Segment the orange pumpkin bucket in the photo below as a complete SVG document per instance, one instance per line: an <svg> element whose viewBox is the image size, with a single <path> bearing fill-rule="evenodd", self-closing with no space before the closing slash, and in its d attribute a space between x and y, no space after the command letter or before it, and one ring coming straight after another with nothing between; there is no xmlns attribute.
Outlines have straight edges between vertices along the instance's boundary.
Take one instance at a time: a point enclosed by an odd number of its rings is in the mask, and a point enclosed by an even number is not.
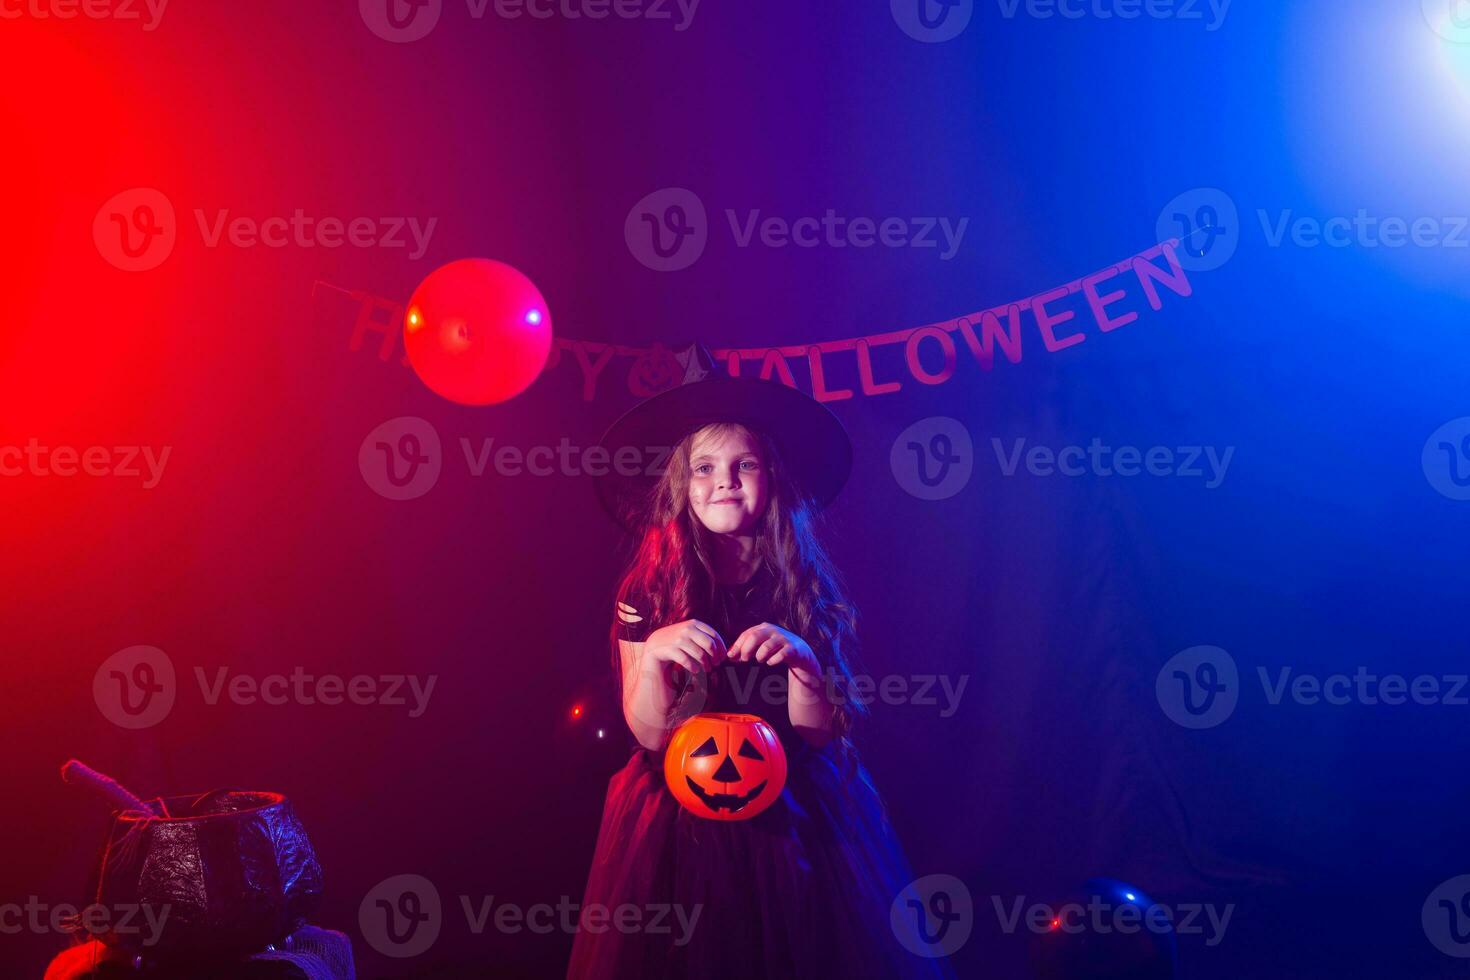
<svg viewBox="0 0 1470 980"><path fill-rule="evenodd" d="M690 812L707 819L726 821L748 820L766 810L780 796L787 777L786 754L772 726L763 719L753 714L706 713L692 716L673 733L665 754L664 771L667 784L675 799Z"/></svg>

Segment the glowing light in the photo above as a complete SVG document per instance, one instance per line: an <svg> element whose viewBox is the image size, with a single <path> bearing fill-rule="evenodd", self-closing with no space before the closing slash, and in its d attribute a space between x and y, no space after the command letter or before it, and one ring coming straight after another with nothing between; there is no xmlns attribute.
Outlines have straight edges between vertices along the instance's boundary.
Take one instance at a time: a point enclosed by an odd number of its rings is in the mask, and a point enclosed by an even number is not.
<svg viewBox="0 0 1470 980"><path fill-rule="evenodd" d="M573 707L571 713L573 718L578 718L582 715L583 709L582 705L578 704Z"/></svg>
<svg viewBox="0 0 1470 980"><path fill-rule="evenodd" d="M1125 892L1125 898L1130 901L1136 901L1136 897L1133 893L1129 892Z"/></svg>
<svg viewBox="0 0 1470 980"><path fill-rule="evenodd" d="M1060 918L1054 918L1051 922L1050 928L1054 930L1060 927Z"/></svg>
<svg viewBox="0 0 1470 980"><path fill-rule="evenodd" d="M538 325L542 319L542 315L540 311L536 309L531 309L525 316L525 322L531 325Z"/></svg>
<svg viewBox="0 0 1470 980"><path fill-rule="evenodd" d="M603 738L605 733L603 729L599 728L596 733L598 738Z"/></svg>
<svg viewBox="0 0 1470 980"><path fill-rule="evenodd" d="M417 331L422 325L422 319L417 309L413 309L409 311L407 319L408 328L410 332Z"/></svg>

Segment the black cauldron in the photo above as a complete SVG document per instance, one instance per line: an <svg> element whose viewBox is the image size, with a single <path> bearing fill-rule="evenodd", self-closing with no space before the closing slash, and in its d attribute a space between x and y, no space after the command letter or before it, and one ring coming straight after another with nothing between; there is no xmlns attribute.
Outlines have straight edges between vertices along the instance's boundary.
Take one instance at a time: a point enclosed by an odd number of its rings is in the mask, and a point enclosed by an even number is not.
<svg viewBox="0 0 1470 980"><path fill-rule="evenodd" d="M109 910L146 909L135 917L133 929L112 928L98 935L106 944L153 962L166 963L248 956L281 941L305 921L309 907L322 890L322 872L308 838L289 801L278 793L220 790L198 796L164 798L166 817L124 813L116 819L102 863L97 900ZM136 928L138 921L162 922L157 930Z"/></svg>

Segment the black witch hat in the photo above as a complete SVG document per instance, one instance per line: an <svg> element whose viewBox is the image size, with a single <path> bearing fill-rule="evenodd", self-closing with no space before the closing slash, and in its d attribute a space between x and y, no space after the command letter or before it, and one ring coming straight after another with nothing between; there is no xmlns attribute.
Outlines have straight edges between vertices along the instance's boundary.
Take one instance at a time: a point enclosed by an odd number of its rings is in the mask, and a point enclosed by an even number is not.
<svg viewBox="0 0 1470 980"><path fill-rule="evenodd" d="M695 344L682 355L686 369L683 383L645 399L613 423L598 442L614 460L620 447L635 447L641 456L651 448L672 448L689 434L713 422L736 422L758 431L774 442L794 483L818 509L827 506L837 495L851 474L852 444L842 424L827 407L805 393L778 381L727 375L703 344ZM594 481L600 501L611 517L629 531L641 528L646 519L649 496L659 477L642 471L629 476L614 466Z"/></svg>

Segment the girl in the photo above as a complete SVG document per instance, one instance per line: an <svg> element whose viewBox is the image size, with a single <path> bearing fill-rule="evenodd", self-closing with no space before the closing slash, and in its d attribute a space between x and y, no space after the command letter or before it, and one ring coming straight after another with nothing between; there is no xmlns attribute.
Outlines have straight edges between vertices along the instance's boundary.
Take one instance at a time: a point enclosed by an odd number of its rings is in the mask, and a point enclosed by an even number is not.
<svg viewBox="0 0 1470 980"><path fill-rule="evenodd" d="M864 707L848 697L855 614L813 530L814 512L837 495L851 468L851 447L840 424L822 404L778 382L719 377L681 385L641 403L602 437L613 459L620 447L674 447L657 480L616 469L597 484L605 506L642 536L634 560L619 584L612 634L624 716L639 747L610 783L582 909L603 906L606 927L593 932L585 920L574 941L568 978L671 978L946 977L944 961L915 956L897 942L889 911L912 876L849 736ZM709 821L682 808L665 785L662 755L674 728L695 713L724 711L758 714L773 726L788 756L787 785L772 807L745 821ZM628 904L639 907L639 925L617 927L615 909ZM652 927L660 908L665 928Z"/></svg>

